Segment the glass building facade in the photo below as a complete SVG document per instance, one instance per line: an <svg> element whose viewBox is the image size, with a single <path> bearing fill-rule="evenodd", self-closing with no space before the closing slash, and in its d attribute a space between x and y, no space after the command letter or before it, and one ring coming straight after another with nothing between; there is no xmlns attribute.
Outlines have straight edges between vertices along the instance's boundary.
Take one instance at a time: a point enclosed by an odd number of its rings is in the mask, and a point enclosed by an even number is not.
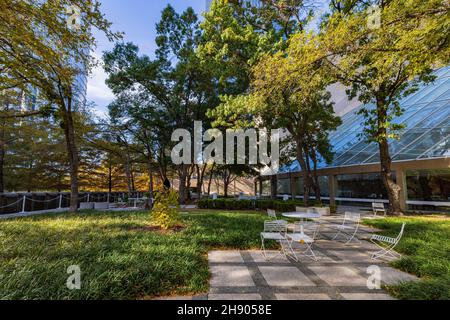
<svg viewBox="0 0 450 320"><path fill-rule="evenodd" d="M409 206L431 205L450 208L450 66L435 71L436 80L429 84L424 84L414 93L402 99L400 105L404 111L402 115L394 119L394 123L401 123L406 125L400 135L399 139L389 141L391 155L393 162L393 170L401 171L399 181L405 184L405 198ZM322 197L330 196L330 178L335 180L336 189L335 194L337 201L346 202L354 200L369 203L373 200L382 201L387 201L387 193L381 180L381 176L379 172L379 154L378 145L374 143L367 143L362 137L364 118L358 112L363 108L375 108L375 105L364 105L355 108L342 116L342 125L335 131L330 134L330 140L335 156L332 164L328 165L324 162L319 163L319 173L321 177ZM299 163L295 161L290 165L282 168L279 178L294 175L296 191L291 192L289 183L285 181L278 183L278 191L284 193L290 192L301 198L303 191L303 185Z"/></svg>

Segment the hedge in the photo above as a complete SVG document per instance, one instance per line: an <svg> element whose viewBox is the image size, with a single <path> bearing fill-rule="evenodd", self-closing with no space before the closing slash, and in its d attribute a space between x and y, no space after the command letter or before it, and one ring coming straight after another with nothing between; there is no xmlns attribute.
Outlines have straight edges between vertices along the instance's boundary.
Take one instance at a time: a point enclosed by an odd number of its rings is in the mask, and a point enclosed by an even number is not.
<svg viewBox="0 0 450 320"><path fill-rule="evenodd" d="M250 210L257 209L263 211L270 209L274 209L278 211L283 212L295 211L295 207L300 206L300 207L304 206L303 201L291 200L287 201L275 200L258 200L254 201L250 200L220 199L212 200L214 199L200 199L197 206L201 209L210 209L243 210Z"/></svg>

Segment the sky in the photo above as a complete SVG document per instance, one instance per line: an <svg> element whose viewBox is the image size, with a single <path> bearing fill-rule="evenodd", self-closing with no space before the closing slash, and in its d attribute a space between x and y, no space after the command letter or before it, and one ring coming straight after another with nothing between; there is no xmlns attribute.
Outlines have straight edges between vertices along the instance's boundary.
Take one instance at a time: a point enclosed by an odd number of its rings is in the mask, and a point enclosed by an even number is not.
<svg viewBox="0 0 450 320"><path fill-rule="evenodd" d="M140 49L140 53L153 57L156 47L155 43L156 33L156 25L160 18L162 10L169 4L173 6L177 12L183 12L186 8L191 7L200 15L206 8L206 0L102 0L102 11L108 20L113 23L112 30L126 33L122 41L128 42L132 42L138 45ZM102 116L106 114L108 104L113 101L114 96L105 83L107 77L101 65L93 70L88 80L87 96L87 100L96 103L95 112L98 116ZM111 50L114 45L102 33L96 32L97 45L93 54L95 58L99 59L104 51Z"/></svg>

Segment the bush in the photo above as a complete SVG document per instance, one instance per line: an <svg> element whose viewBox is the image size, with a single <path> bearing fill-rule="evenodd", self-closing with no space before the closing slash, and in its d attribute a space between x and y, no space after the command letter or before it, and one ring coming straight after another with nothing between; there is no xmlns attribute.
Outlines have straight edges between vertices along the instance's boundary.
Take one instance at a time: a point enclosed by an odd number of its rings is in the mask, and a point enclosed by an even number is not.
<svg viewBox="0 0 450 320"><path fill-rule="evenodd" d="M274 209L280 212L292 212L296 210L296 207L303 207L304 205L303 201L293 200L284 201L278 200L274 202Z"/></svg>
<svg viewBox="0 0 450 320"><path fill-rule="evenodd" d="M272 200L257 200L256 203L256 208L262 211L264 211L268 209L274 209L274 201Z"/></svg>
<svg viewBox="0 0 450 320"><path fill-rule="evenodd" d="M198 202L198 208L201 209L209 209L209 207L211 200L209 199L200 199Z"/></svg>
<svg viewBox="0 0 450 320"><path fill-rule="evenodd" d="M199 209L241 210L250 210L257 209L261 211L265 211L268 209L273 209L280 212L291 212L296 210L296 207L304 207L304 202L297 200L291 200L287 201L266 199L262 200L256 200L256 202L251 200L222 199L213 200L211 199L203 199L198 202Z"/></svg>
<svg viewBox="0 0 450 320"><path fill-rule="evenodd" d="M170 229L177 225L179 221L178 206L178 192L172 189L161 191L156 193L154 206L152 210L152 218L153 222L162 228L166 230Z"/></svg>
<svg viewBox="0 0 450 320"><path fill-rule="evenodd" d="M249 200L224 199L223 198L214 200L210 199L203 199L199 200L198 205L199 209L215 209L238 210L250 210L254 209L253 201Z"/></svg>

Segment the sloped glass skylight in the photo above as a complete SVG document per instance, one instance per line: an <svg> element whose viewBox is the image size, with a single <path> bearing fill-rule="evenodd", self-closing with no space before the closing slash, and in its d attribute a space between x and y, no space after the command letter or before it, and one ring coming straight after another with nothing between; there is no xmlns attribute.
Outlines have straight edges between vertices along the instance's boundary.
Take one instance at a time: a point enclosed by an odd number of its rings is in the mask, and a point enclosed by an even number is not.
<svg viewBox="0 0 450 320"><path fill-rule="evenodd" d="M393 120L398 123L405 123L406 127L401 134L400 139L390 141L390 150L393 161L439 158L450 157L450 66L435 71L437 78L433 83L423 86L415 93L403 99L400 103L404 111L403 115ZM369 144L360 137L364 120L362 115L358 115L358 111L364 106L360 106L342 117L343 124L334 132L330 133L330 141L335 153L333 164L320 163L319 168L346 166L352 165L376 163L380 161L379 157L378 146L374 143ZM282 172L292 172L301 171L297 161L283 168ZM374 105L365 105L369 108L374 108Z"/></svg>

